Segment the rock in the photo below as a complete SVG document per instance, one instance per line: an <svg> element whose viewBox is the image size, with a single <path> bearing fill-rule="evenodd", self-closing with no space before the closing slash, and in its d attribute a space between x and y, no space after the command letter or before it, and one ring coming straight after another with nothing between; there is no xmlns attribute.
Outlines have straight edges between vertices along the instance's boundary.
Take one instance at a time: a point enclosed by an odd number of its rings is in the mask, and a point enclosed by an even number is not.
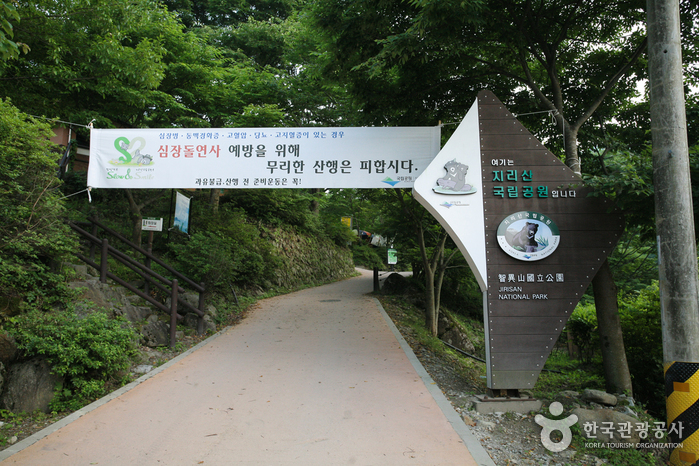
<svg viewBox="0 0 699 466"><path fill-rule="evenodd" d="M443 341L460 349L465 352L473 354L475 351L475 347L466 334L462 332L458 325L457 326L447 314L440 314L440 317L438 321L438 332L439 338Z"/></svg>
<svg viewBox="0 0 699 466"><path fill-rule="evenodd" d="M208 314L204 316L204 332L205 334L210 333L216 333L217 329L216 325L213 320L214 319Z"/></svg>
<svg viewBox="0 0 699 466"><path fill-rule="evenodd" d="M212 318L209 314L205 314L203 318L203 333L216 333L216 326ZM198 314L190 313L185 315L183 322L184 325L190 328L198 329Z"/></svg>
<svg viewBox="0 0 699 466"><path fill-rule="evenodd" d="M496 427L496 424L492 422L484 420L479 420L477 424L480 426L488 429L492 429Z"/></svg>
<svg viewBox="0 0 699 466"><path fill-rule="evenodd" d="M579 399L580 393L573 391L563 391L558 393L555 397L555 401L561 403L566 410L569 410L580 407Z"/></svg>
<svg viewBox="0 0 699 466"><path fill-rule="evenodd" d="M163 322L159 321L153 321L155 322L150 322L144 325L141 332L143 336L145 346L151 347L166 346L170 344L169 326Z"/></svg>
<svg viewBox="0 0 699 466"><path fill-rule="evenodd" d="M8 443L11 445L14 445L18 440L19 439L15 436L13 436L8 439Z"/></svg>
<svg viewBox="0 0 699 466"><path fill-rule="evenodd" d="M577 408L571 412L579 417L577 423L581 430L582 435L588 439L600 442L615 443L629 443L638 444L641 438L635 428L635 423L639 421L637 418L609 409L588 410L590 409ZM622 428L630 426L630 429L625 430Z"/></svg>
<svg viewBox="0 0 699 466"><path fill-rule="evenodd" d="M385 279L381 288L381 293L389 295L398 295L406 293L410 289L409 281L407 278L397 273L392 273Z"/></svg>
<svg viewBox="0 0 699 466"><path fill-rule="evenodd" d="M633 417L638 418L638 414L631 409L627 406L623 406L623 408L618 412L620 412Z"/></svg>
<svg viewBox="0 0 699 466"><path fill-rule="evenodd" d="M114 312L115 315L122 316L127 320L134 323L143 321L149 317L153 312L150 307L142 306L135 306L131 304L126 304L120 307L115 307Z"/></svg>
<svg viewBox="0 0 699 466"><path fill-rule="evenodd" d="M617 395L618 403L618 404L630 407L631 408L635 407L635 402L633 398L626 395Z"/></svg>
<svg viewBox="0 0 699 466"><path fill-rule="evenodd" d="M14 338L10 335L6 333L0 333L0 362L6 366L13 362L17 356L18 350Z"/></svg>
<svg viewBox="0 0 699 466"><path fill-rule="evenodd" d="M15 413L26 412L30 413L38 410L49 412L49 403L53 399L56 388L62 386L63 378L51 373L51 366L44 359L33 359L28 361L14 364L9 368L7 375L7 382L0 401L5 408Z"/></svg>
<svg viewBox="0 0 699 466"><path fill-rule="evenodd" d="M20 307L22 300L19 295L8 295L4 294L0 296L0 316L5 317L10 317L18 315L20 312Z"/></svg>
<svg viewBox="0 0 699 466"><path fill-rule="evenodd" d="M617 402L617 398L613 395L599 390L587 389L583 391L582 398L583 401L597 403L608 406L616 406Z"/></svg>
<svg viewBox="0 0 699 466"><path fill-rule="evenodd" d="M135 374L145 374L153 370L154 366L150 365L140 365L135 367L132 371Z"/></svg>

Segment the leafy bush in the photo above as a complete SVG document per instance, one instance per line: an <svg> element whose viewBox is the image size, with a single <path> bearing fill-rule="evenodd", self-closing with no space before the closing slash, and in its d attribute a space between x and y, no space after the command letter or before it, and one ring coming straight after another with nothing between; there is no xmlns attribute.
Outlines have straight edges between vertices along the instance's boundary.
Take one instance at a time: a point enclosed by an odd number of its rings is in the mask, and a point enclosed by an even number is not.
<svg viewBox="0 0 699 466"><path fill-rule="evenodd" d="M225 206L217 218L211 219L204 230L193 235L186 242L172 246L175 259L179 264L178 269L196 281L203 281L208 289L223 286L229 283L237 283L243 285L259 285L272 276L279 260L274 256L271 243L260 238L260 230L246 221L245 214L240 210Z"/></svg>
<svg viewBox="0 0 699 466"><path fill-rule="evenodd" d="M369 269L376 267L380 269L385 267L384 261L380 255L379 257L379 249L373 247L363 242L359 242L352 246L352 252L355 265Z"/></svg>
<svg viewBox="0 0 699 466"><path fill-rule="evenodd" d="M56 273L57 265L64 256L74 250L77 244L70 230L62 220L64 210L60 192L55 189L61 184L56 175L59 154L52 151L52 144L48 139L53 135L48 124L40 123L20 112L8 102L0 101L0 187L0 218L4 219L0 225L0 296L13 298L23 306L47 309L64 300L67 290L62 284L62 278Z"/></svg>
<svg viewBox="0 0 699 466"><path fill-rule="evenodd" d="M629 295L620 301L620 318L626 354L633 385L634 396L644 404L653 415L662 417L665 409L663 367L663 355L659 290L657 281L640 291ZM594 304L578 305L565 328L570 330L575 342L588 362L592 360L599 347L599 340L597 332L597 321Z"/></svg>
<svg viewBox="0 0 699 466"><path fill-rule="evenodd" d="M599 338L597 330L597 321L596 310L594 304L579 304L575 309L567 323L566 328L572 336L573 341L578 348L580 352L581 359L587 363L592 362L595 352L599 346Z"/></svg>
<svg viewBox="0 0 699 466"><path fill-rule="evenodd" d="M239 189L228 192L222 201L236 208L243 209L251 217L271 226L278 226L285 224L295 226L305 231L316 232L319 228L318 218L311 210L312 202L317 202L317 198L313 195L304 190L290 189Z"/></svg>
<svg viewBox="0 0 699 466"><path fill-rule="evenodd" d="M663 366L663 356L660 301L658 282L656 281L639 292L620 302L620 315L626 353L633 384L634 396L643 402L651 413L661 417L665 411L665 400Z"/></svg>
<svg viewBox="0 0 699 466"><path fill-rule="evenodd" d="M104 311L95 311L82 318L70 310L51 312L33 311L11 319L7 325L7 330L13 335L24 357L43 356L52 367L52 372L65 378L64 386L52 403L52 410L75 409L104 395L108 382L120 382L118 376L130 367L131 360L136 354L136 336L134 330L121 319L110 319Z"/></svg>

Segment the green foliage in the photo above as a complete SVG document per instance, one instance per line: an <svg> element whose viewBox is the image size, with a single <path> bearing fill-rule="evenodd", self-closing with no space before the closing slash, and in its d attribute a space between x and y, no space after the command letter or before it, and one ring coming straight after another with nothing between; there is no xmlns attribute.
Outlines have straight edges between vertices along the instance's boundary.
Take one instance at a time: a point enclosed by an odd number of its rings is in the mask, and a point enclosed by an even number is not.
<svg viewBox="0 0 699 466"><path fill-rule="evenodd" d="M19 44L11 40L14 36L14 31L13 26L10 21L19 22L20 18L14 3L2 1L0 4L0 55L4 61L5 60L16 58L20 52L20 45L25 53L28 51L26 44Z"/></svg>
<svg viewBox="0 0 699 466"><path fill-rule="evenodd" d="M663 354L659 289L657 280L650 285L638 292L631 294L620 302L620 316L629 369L632 375L634 396L643 402L651 413L661 418L665 410L665 398L663 368Z"/></svg>
<svg viewBox="0 0 699 466"><path fill-rule="evenodd" d="M379 249L378 249L364 242L360 241L352 246L352 254L355 265L369 269L377 268L382 269L386 267L384 259L379 254Z"/></svg>
<svg viewBox="0 0 699 466"><path fill-rule="evenodd" d="M541 372L533 391L534 396L538 398L553 399L558 392L566 390L581 391L589 388L594 389L601 389L604 385L604 378L581 368L574 369L562 370L558 372ZM546 369L553 369L553 366L547 362Z"/></svg>
<svg viewBox="0 0 699 466"><path fill-rule="evenodd" d="M225 204L217 217L210 218L205 228L193 235L183 243L172 245L173 256L179 265L177 269L196 281L205 283L208 289L225 287L232 283L251 285L260 285L273 276L275 267L279 262L273 253L272 245L260 237L261 233L257 227L249 223L241 210Z"/></svg>
<svg viewBox="0 0 699 466"><path fill-rule="evenodd" d="M120 318L110 318L104 311L94 311L83 317L79 316L72 310L48 312L34 311L11 319L6 328L12 334L25 357L44 357L52 367L52 372L65 378L65 384L51 406L55 409L75 409L104 395L108 382L121 382L117 378L119 374L124 374L136 353L136 336L133 328Z"/></svg>
<svg viewBox="0 0 699 466"><path fill-rule="evenodd" d="M577 423L570 427L573 433L571 446L581 456L585 454L589 454L601 459L605 460L605 464L612 466L652 466L669 464L659 458L656 458L652 452L630 448L585 448L585 444L589 442Z"/></svg>
<svg viewBox="0 0 699 466"><path fill-rule="evenodd" d="M653 415L661 417L665 410L663 372L663 357L659 291L657 281L639 291L628 294L620 301L620 318L628 364L632 378L634 397L642 402ZM578 305L565 327L571 332L574 341L580 348L585 362L593 362L599 346L599 338L597 332L597 320L594 304Z"/></svg>
<svg viewBox="0 0 699 466"><path fill-rule="evenodd" d="M48 139L52 134L47 124L38 122L21 113L7 101L0 101L0 202L0 216L3 220L0 226L0 296L15 297L27 305L42 308L61 301L66 295L66 289L61 276L56 273L59 261L75 249L74 237L62 218L65 212L60 191L56 191L61 183L56 176L56 164L60 155L52 151L52 145Z"/></svg>
<svg viewBox="0 0 699 466"><path fill-rule="evenodd" d="M653 234L654 226L654 214L652 168L652 162L650 147L646 147L639 154L626 150L602 150L592 155L603 165L603 172L595 176L585 177L586 184L595 190L594 196L603 195L612 200L625 213L626 221L647 238Z"/></svg>
<svg viewBox="0 0 699 466"><path fill-rule="evenodd" d="M597 319L595 306L592 304L578 304L568 321L566 328L572 336L573 342L579 349L582 360L587 363L592 362L595 352L599 346L599 341L597 329Z"/></svg>
<svg viewBox="0 0 699 466"><path fill-rule="evenodd" d="M317 217L311 210L312 203L316 200L314 195L304 190L280 189L237 189L228 193L222 202L245 211L249 216L267 225L274 226L285 224L297 227L303 231L311 232L318 231L319 225Z"/></svg>

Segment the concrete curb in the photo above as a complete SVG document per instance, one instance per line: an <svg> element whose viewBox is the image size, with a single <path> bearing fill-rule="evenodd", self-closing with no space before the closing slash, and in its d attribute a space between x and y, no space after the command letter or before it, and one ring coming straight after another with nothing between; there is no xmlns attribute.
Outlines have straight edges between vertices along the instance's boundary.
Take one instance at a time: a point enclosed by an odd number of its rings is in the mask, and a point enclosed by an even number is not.
<svg viewBox="0 0 699 466"><path fill-rule="evenodd" d="M200 348L207 345L229 329L231 327L226 327L215 334L196 345L160 366L157 367L130 383L114 391L102 398L76 411L36 433L22 440L0 452L0 462L28 447L47 436L112 400L131 390L140 384L178 362Z"/></svg>
<svg viewBox="0 0 699 466"><path fill-rule="evenodd" d="M474 459L481 466L496 466L491 458L480 443L471 432L461 417L454 409L451 403L442 392L436 383L427 372L414 353L382 306L378 299L373 298L390 328L406 355L428 390L447 419L466 446Z"/></svg>

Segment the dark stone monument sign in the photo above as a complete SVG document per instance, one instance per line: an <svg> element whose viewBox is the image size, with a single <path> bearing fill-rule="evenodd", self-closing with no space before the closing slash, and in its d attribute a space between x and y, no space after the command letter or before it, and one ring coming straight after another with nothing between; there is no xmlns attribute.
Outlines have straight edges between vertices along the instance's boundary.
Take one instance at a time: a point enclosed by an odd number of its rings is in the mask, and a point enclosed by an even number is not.
<svg viewBox="0 0 699 466"><path fill-rule="evenodd" d="M546 360L567 321L589 284L616 244L624 228L623 218L604 197L591 197L582 180L527 131L492 93L482 92L478 98L481 164L484 193L484 210L488 283L486 323L490 364L488 370L488 387L492 389L516 389L533 387Z"/></svg>
<svg viewBox="0 0 699 466"><path fill-rule="evenodd" d="M613 249L624 229L623 218L608 199L588 195L591 191L578 176L542 145L491 92L483 91L457 131L426 171L424 181L420 177L415 183L414 194L448 230L469 262L484 293L484 321L486 333L487 387L497 396L501 390L532 389L545 362L572 312L595 275ZM448 173L454 165L470 175L467 185L456 188L459 178Z"/></svg>

